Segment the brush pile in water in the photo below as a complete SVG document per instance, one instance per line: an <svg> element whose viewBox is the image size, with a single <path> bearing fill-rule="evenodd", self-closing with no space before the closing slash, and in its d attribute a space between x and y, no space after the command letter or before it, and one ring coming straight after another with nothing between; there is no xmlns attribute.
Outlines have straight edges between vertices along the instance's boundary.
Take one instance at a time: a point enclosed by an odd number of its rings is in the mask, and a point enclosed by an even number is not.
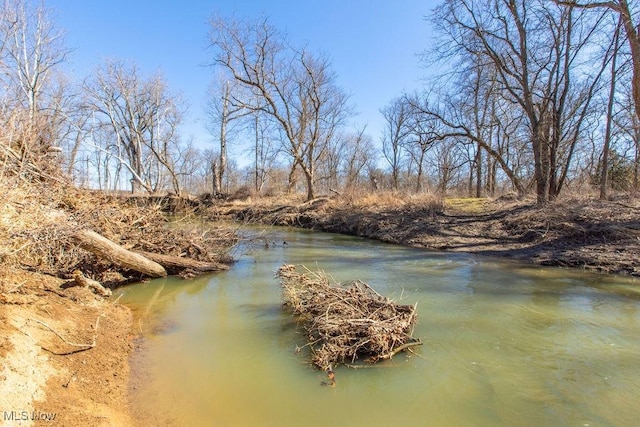
<svg viewBox="0 0 640 427"><path fill-rule="evenodd" d="M330 284L325 274L313 272L303 267L304 272L298 272L295 265L284 265L276 272L283 288L284 306L292 309L294 314L301 320L306 331L312 353L312 363L319 368L325 370L340 363L352 363L359 357L366 357L372 362L389 359L399 352L422 343L411 336L413 327L417 318L415 306L394 304L389 298L382 296L362 281L355 281Z"/></svg>

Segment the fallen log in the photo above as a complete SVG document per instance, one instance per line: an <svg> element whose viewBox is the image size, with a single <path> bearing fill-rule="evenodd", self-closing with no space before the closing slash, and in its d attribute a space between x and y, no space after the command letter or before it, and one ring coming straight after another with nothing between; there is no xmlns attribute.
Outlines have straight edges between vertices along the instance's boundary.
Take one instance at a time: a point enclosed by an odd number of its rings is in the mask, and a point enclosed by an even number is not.
<svg viewBox="0 0 640 427"><path fill-rule="evenodd" d="M83 229L74 234L75 239L77 240L81 247L93 253L97 256L108 260L120 266L137 271L151 277L163 277L167 276L167 272L163 266L137 253L128 250L95 232L87 229Z"/></svg>
<svg viewBox="0 0 640 427"><path fill-rule="evenodd" d="M199 272L208 272L228 270L229 265L212 262L205 262L183 257L140 251L135 251L135 253L139 254L161 265L167 270L180 269L190 269Z"/></svg>

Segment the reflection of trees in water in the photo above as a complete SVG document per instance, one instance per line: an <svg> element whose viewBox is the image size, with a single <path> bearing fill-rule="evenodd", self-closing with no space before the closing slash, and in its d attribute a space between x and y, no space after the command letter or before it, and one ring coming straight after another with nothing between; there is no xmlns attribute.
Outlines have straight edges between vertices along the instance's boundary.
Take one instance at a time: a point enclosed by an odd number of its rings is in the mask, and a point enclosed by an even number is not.
<svg viewBox="0 0 640 427"><path fill-rule="evenodd" d="M123 288L121 292L123 294L121 302L131 308L134 315L134 331L144 334L151 332L155 334L160 333L166 333L169 329L173 329L177 326L163 318L167 311L176 301L180 294L197 295L205 288L210 278L205 275L194 279L186 280L175 277L167 277L136 284L129 285Z"/></svg>

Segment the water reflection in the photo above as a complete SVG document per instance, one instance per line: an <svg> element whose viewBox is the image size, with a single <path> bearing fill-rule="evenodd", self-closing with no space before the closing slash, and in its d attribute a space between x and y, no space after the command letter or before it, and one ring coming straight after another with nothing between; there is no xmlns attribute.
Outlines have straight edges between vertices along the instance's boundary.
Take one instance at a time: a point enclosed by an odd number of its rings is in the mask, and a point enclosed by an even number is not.
<svg viewBox="0 0 640 427"><path fill-rule="evenodd" d="M229 271L188 281L168 278L128 287L122 300L133 308L145 337L143 349L134 358L134 369L143 380L131 397L141 425L223 425L238 426L334 425L527 426L552 425L634 425L639 412L640 376L636 369L640 361L640 294L635 280L518 264L459 254L435 253L328 234L274 229L269 236L270 248L243 248L248 253ZM307 366L305 352L294 352L306 342L292 319L280 310L280 290L273 274L282 263L294 263L324 270L337 280L363 279L379 291L405 303L418 303L419 320L414 334L426 343L412 357L401 356L374 368L353 370L342 367L337 372L337 388L331 389L319 386L325 375Z"/></svg>

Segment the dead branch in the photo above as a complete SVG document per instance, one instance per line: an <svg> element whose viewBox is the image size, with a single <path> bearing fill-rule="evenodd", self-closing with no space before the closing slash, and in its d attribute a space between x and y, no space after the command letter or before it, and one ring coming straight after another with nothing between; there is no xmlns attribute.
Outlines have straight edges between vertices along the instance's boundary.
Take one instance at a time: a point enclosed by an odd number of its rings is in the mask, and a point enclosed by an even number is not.
<svg viewBox="0 0 640 427"><path fill-rule="evenodd" d="M419 340L417 340L413 342L409 342L395 348L390 352L386 354L384 354L378 357L379 360L383 360L390 359L395 355L400 352L408 349L415 346L422 345L422 342Z"/></svg>
<svg viewBox="0 0 640 427"><path fill-rule="evenodd" d="M189 269L200 272L207 272L228 270L229 266L225 264L200 261L189 258L171 255L161 254L142 251L135 251L134 253L138 254L150 260L159 264L168 270L177 269Z"/></svg>
<svg viewBox="0 0 640 427"><path fill-rule="evenodd" d="M283 265L277 273L284 291L284 305L292 310L301 321L306 331L312 354L312 362L316 367L325 370L340 363L353 363L358 357L364 357L371 362L389 359L400 352L421 344L421 342L411 336L417 316L415 306L395 304L388 298L381 295L367 284L359 280L342 283L330 283L325 274L318 272L311 272L302 265L300 273L294 265Z"/></svg>
<svg viewBox="0 0 640 427"><path fill-rule="evenodd" d="M109 289L102 286L99 282L92 279L88 278L79 270L75 270L73 276L74 282L77 286L86 287L92 290L99 295L107 297L112 295L112 291Z"/></svg>

